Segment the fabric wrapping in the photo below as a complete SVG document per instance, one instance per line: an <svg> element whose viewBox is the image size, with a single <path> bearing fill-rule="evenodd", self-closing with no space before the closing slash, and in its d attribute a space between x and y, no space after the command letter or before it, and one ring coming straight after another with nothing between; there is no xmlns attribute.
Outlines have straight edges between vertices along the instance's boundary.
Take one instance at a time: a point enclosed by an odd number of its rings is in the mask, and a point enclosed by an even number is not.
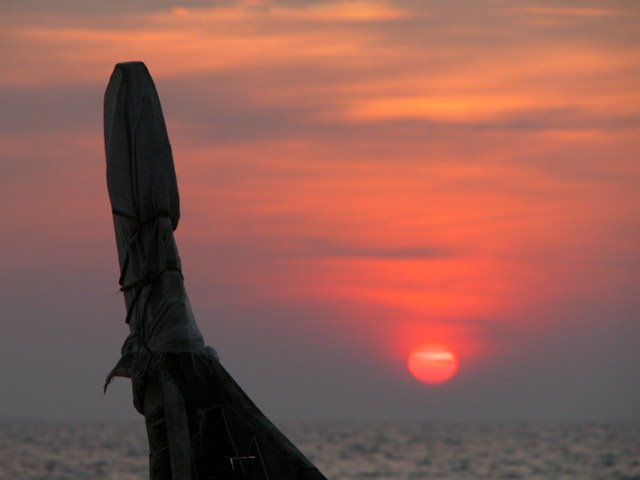
<svg viewBox="0 0 640 480"><path fill-rule="evenodd" d="M181 264L173 233L178 225L180 215L179 196L171 149L159 99L152 79L145 65L140 62L119 63L115 68L105 94L104 130L107 165L107 183L112 209L121 274L120 285L124 293L130 332L122 347L122 357L107 379L107 385L114 376L125 376L138 381L164 353L189 352L193 354L216 357L214 351L206 347L196 322L185 290L181 272ZM140 411L142 398L136 398L134 403Z"/></svg>
<svg viewBox="0 0 640 480"><path fill-rule="evenodd" d="M151 480L231 479L278 480L327 480L318 470L261 412L222 366L214 349L206 345L194 317L185 289L174 233L180 218L179 197L171 150L158 95L146 66L139 61L116 65L105 94L104 128L107 165L107 181L113 216L120 269L119 283L125 299L129 334L122 347L122 356L107 377L105 391L113 376L131 377L135 408L145 416L150 450L149 469Z"/></svg>

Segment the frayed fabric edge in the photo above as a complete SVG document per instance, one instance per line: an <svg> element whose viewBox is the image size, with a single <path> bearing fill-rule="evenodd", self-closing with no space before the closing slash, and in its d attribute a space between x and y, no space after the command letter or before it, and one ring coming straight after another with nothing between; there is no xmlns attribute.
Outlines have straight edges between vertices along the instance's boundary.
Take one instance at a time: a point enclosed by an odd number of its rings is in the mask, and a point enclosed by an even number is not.
<svg viewBox="0 0 640 480"><path fill-rule="evenodd" d="M134 383L140 383L144 378L152 372L159 370L165 362L167 356L173 354L190 354L194 367L194 372L198 375L198 367L207 366L207 363L212 361L219 362L219 356L213 347L207 346L203 351L199 352L171 351L165 351L157 352L146 350L140 350L123 354L112 370L108 373L103 386L104 394L115 377L131 378Z"/></svg>

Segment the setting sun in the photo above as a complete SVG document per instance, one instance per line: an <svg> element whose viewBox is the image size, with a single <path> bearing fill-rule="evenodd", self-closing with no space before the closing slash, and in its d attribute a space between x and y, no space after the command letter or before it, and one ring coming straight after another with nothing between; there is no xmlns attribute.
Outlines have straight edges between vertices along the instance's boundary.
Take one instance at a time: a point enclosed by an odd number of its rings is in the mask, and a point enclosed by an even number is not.
<svg viewBox="0 0 640 480"><path fill-rule="evenodd" d="M429 384L439 384L450 380L458 371L458 361L454 353L448 347L438 344L430 343L416 349L410 354L407 364L409 370L414 377L420 381Z"/></svg>

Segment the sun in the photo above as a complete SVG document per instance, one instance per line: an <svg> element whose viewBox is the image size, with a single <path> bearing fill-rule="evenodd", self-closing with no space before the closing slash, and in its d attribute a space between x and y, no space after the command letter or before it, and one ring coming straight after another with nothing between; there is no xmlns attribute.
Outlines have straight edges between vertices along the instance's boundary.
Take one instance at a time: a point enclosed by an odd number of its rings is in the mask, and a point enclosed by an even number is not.
<svg viewBox="0 0 640 480"><path fill-rule="evenodd" d="M457 373L459 366L458 361L454 353L447 347L443 345L434 343L430 343L417 348L410 354L407 362L407 366L412 375L418 380L425 383L433 385L443 383L451 379Z"/></svg>

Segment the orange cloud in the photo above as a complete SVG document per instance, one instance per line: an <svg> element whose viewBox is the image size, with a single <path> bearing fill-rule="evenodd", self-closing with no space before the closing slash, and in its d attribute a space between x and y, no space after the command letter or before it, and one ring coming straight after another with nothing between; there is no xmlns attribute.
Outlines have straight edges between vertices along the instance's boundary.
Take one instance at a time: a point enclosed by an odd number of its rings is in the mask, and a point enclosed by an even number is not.
<svg viewBox="0 0 640 480"><path fill-rule="evenodd" d="M448 11L456 20L440 23L446 12L427 12L418 4L398 6L391 2L345 2L280 5L274 2L242 2L232 6L191 9L183 7L161 12L96 18L16 15L3 20L0 84L7 91L55 88L73 102L75 88L96 85L95 123L99 131L99 97L115 61L145 59L171 112L167 115L186 214L177 236L193 248L214 254L220 269L191 266L197 277L229 283L267 302L332 301L391 311L394 317L370 326L383 338L391 328L448 337L441 340L475 345L466 352L481 353L473 331L456 323L461 319L495 318L508 323L531 306L612 291L606 276L629 280L630 274L603 251L619 251L634 257L634 223L639 214L635 181L640 174L636 157L639 53L634 43L590 41L589 30L572 30L550 40L516 19L524 16L605 18L608 9L532 8L491 11L500 27ZM83 162L102 162L101 136L85 138L72 131L80 122L60 132L30 136L27 121L19 134L2 133L0 151L4 158L44 158L74 179L102 181L100 166L79 168L76 152L84 152ZM15 173L5 194L27 203L36 191L76 183L59 172L53 187L47 180ZM59 239L67 247L89 210L100 207L89 191L81 190L82 206L60 189L53 205L64 211L85 208ZM20 250L39 229L54 229L56 221L39 205L38 223L15 219L21 239L9 245ZM233 123L235 136L218 131ZM166 84L181 92L164 90Z"/></svg>
<svg viewBox="0 0 640 480"><path fill-rule="evenodd" d="M303 61L309 62L365 56L370 33L362 32L356 35L339 27L344 22L379 21L396 19L406 15L400 9L377 2L342 2L303 7L237 5L232 7L218 7L191 9L181 7L158 13L132 15L121 17L108 17L98 25L84 26L82 17L73 22L61 17L57 26L56 19L18 16L8 20L4 38L15 46L6 52L8 67L0 75L0 86L63 84L102 80L105 75L105 65L129 59L144 59L152 68L157 77L183 76L205 72L227 71L243 67L274 66ZM327 24L323 30L300 28L308 22ZM33 71L37 64L41 75L34 76ZM31 58L24 57L25 50L30 52ZM274 21L280 28L274 29Z"/></svg>

